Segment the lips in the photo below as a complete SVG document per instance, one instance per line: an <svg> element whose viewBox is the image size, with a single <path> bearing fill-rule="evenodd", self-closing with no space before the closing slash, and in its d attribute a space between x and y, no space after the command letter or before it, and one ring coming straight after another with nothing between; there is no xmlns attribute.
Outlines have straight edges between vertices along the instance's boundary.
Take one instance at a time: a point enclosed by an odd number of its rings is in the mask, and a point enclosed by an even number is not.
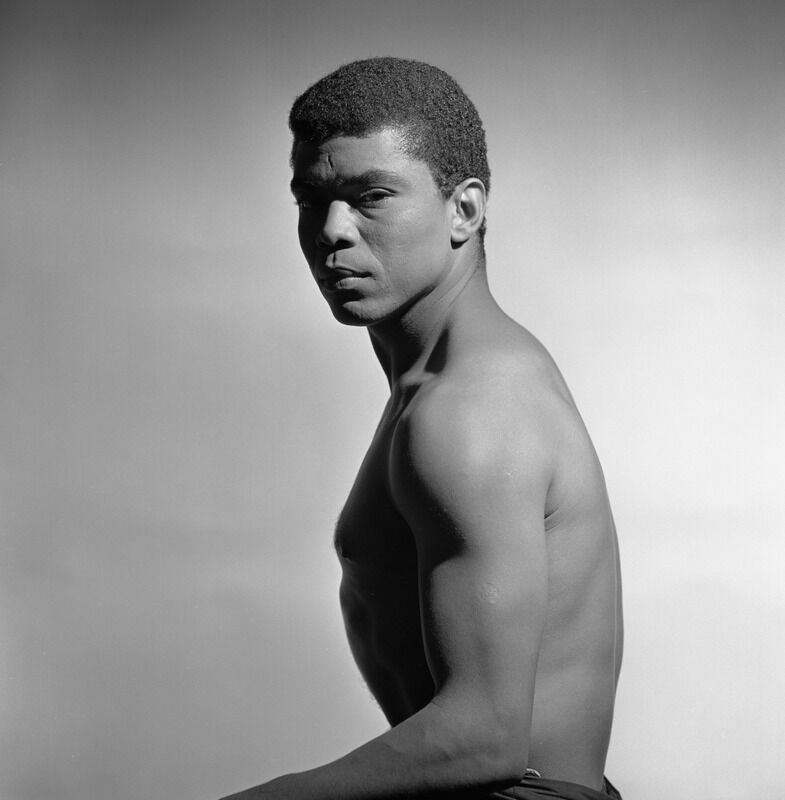
<svg viewBox="0 0 785 800"><path fill-rule="evenodd" d="M351 288L363 278L368 276L369 273L362 271L340 266L336 266L317 272L317 281L322 287L328 290L338 290Z"/></svg>

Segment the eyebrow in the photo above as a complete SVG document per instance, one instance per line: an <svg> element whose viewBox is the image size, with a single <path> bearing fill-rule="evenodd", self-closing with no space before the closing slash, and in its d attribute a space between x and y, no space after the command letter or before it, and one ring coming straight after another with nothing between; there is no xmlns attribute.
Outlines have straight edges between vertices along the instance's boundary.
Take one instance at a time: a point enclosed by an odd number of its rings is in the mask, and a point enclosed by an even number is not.
<svg viewBox="0 0 785 800"><path fill-rule="evenodd" d="M357 185L364 186L375 184L395 184L400 185L406 181L397 173L379 169L370 169L356 176L351 176L335 181L325 181L325 182L293 178L290 184L290 189L294 193L310 189L318 189L335 184L341 187Z"/></svg>

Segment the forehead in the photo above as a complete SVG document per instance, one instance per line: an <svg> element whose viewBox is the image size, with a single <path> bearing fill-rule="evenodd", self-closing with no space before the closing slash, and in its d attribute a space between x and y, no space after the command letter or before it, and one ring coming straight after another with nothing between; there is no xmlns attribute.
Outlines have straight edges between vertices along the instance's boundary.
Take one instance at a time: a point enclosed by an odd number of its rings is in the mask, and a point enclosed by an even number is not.
<svg viewBox="0 0 785 800"><path fill-rule="evenodd" d="M409 184L434 183L428 166L424 161L411 157L404 151L401 134L393 129L384 129L365 136L335 136L319 144L297 143L294 152L293 166L294 170L293 186L299 183L318 184L352 181L364 175L381 173Z"/></svg>

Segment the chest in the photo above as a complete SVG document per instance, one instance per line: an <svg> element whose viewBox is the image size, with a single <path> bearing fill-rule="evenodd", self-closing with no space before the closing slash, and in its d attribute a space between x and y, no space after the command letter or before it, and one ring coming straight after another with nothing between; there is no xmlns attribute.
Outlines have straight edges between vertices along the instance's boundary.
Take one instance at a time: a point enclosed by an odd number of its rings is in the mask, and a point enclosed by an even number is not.
<svg viewBox="0 0 785 800"><path fill-rule="evenodd" d="M375 437L365 457L337 522L334 541L337 554L344 568L360 574L390 574L413 571L416 567L416 553L412 534L405 520L394 506L389 489L390 449L391 433L382 426Z"/></svg>

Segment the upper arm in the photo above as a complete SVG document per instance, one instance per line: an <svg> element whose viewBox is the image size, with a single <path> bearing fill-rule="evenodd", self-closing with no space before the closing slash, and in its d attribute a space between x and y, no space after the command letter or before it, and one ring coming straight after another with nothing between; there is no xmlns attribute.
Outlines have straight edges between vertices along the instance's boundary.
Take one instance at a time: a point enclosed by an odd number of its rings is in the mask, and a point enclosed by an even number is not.
<svg viewBox="0 0 785 800"><path fill-rule="evenodd" d="M480 711L528 732L538 653L545 619L547 595L547 564L544 527L544 506L551 474L547 442L531 411L504 397L495 396L492 385L468 396L453 397L447 392L425 397L399 425L392 453L391 487L394 501L413 533L417 548L424 647L436 688L435 702L473 713Z"/></svg>

